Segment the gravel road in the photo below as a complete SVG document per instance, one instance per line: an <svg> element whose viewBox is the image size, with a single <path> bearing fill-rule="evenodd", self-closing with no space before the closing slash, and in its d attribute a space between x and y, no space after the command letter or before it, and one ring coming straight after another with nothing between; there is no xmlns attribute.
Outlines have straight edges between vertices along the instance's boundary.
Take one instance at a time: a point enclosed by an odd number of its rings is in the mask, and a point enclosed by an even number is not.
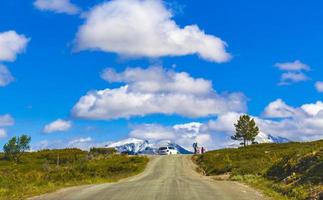
<svg viewBox="0 0 323 200"><path fill-rule="evenodd" d="M198 200L262 200L266 198L255 190L237 182L225 181L215 181L201 175L194 171L194 166L190 159L190 156L178 155L172 155L170 156L157 156L152 158L144 172L136 176L122 180L116 183L99 184L73 187L60 190L56 192L31 198L33 200L117 200L187 200L193 199Z"/></svg>

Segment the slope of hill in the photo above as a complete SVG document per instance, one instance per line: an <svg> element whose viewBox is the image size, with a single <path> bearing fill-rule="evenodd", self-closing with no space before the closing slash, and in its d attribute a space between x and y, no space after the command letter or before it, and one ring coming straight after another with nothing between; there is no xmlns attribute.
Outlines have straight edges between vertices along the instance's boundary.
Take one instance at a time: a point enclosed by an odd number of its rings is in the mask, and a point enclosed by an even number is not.
<svg viewBox="0 0 323 200"><path fill-rule="evenodd" d="M245 148L231 149L224 149L208 152L203 155L194 156L193 158L203 172L207 175L214 175L229 174L231 180L238 180L259 188L264 190L268 194L279 199L286 199L283 197L294 199L318 199L323 198L323 140L313 142L301 143L294 142L282 144L266 144L252 145Z"/></svg>

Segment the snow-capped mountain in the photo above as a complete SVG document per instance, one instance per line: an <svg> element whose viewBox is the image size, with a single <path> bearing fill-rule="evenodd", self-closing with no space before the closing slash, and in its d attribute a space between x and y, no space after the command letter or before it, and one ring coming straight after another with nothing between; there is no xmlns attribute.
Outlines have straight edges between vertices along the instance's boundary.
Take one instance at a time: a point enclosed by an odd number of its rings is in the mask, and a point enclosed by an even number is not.
<svg viewBox="0 0 323 200"><path fill-rule="evenodd" d="M289 139L277 136L273 136L269 134L266 134L262 132L261 132L256 136L255 141L256 142L260 144L261 143L283 143L292 142ZM236 148L241 146L240 143L241 142L236 141L235 142L231 142L228 146L232 148Z"/></svg>
<svg viewBox="0 0 323 200"><path fill-rule="evenodd" d="M159 147L164 146L171 146L175 147L178 151L179 153L184 154L188 154L193 153L178 145L170 141L166 141L150 142L147 140L138 139L134 138L129 138L124 140L123 140L113 143L108 146L109 147L115 148L118 152L126 152L130 154L157 154Z"/></svg>
<svg viewBox="0 0 323 200"><path fill-rule="evenodd" d="M256 142L261 143L286 143L291 141L289 139L277 136L278 137L274 136L270 135L271 134L266 134L262 132L261 132L257 135L256 140Z"/></svg>

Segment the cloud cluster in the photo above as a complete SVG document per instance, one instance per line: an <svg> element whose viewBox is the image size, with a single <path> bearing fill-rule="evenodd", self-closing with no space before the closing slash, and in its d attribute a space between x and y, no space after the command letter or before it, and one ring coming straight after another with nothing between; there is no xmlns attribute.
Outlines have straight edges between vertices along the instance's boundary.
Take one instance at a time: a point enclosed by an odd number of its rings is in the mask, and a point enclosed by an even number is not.
<svg viewBox="0 0 323 200"><path fill-rule="evenodd" d="M265 109L263 115L265 118L258 117L254 117L262 132L276 136L285 137L291 140L298 141L306 141L313 140L322 139L323 135L322 131L323 125L323 102L319 101L314 103L304 104L299 107L293 107L288 105L283 101L281 99L277 99L269 104ZM224 127L231 127L231 132L234 128L232 122L236 121L240 113L229 113L219 117L216 121L211 123L218 122L218 126L210 126L216 128L216 130L222 130L223 132ZM225 124L229 125L231 122L231 126L226 126ZM230 131L230 129L226 130Z"/></svg>
<svg viewBox="0 0 323 200"><path fill-rule="evenodd" d="M141 139L146 139L152 141L161 141L165 140L172 141L187 149L192 150L192 146L193 142L197 142L201 145L208 148L212 148L212 136L208 133L202 133L201 130L202 123L194 122L190 122L192 123L173 125L175 126L169 127L164 126L157 124L146 124L134 126L132 131L130 132L129 136Z"/></svg>
<svg viewBox="0 0 323 200"><path fill-rule="evenodd" d="M29 39L22 35L17 34L16 32L11 30L12 31L8 31L0 33L0 61L14 61L16 58L17 54L18 54L24 51L28 43Z"/></svg>
<svg viewBox="0 0 323 200"><path fill-rule="evenodd" d="M86 21L79 29L76 39L77 45L77 49L82 50L88 49L109 52L113 52L128 57L148 57L153 58L165 56L179 56L197 54L203 59L215 62L223 62L227 61L231 58L230 54L226 52L226 43L216 36L206 34L196 25L188 25L182 28L172 19L172 13L164 4L161 0L112 0L101 4L95 7L86 14Z"/></svg>
<svg viewBox="0 0 323 200"><path fill-rule="evenodd" d="M15 122L15 121L11 115L7 114L3 115L0 115L0 139L6 138L7 136L7 132L5 128L3 127L12 126L13 126Z"/></svg>
<svg viewBox="0 0 323 200"><path fill-rule="evenodd" d="M3 115L0 115L0 127L9 126L10 126L14 125L15 121L11 115L7 114Z"/></svg>
<svg viewBox="0 0 323 200"><path fill-rule="evenodd" d="M0 139L2 139L7 137L7 133L5 129L0 128Z"/></svg>
<svg viewBox="0 0 323 200"><path fill-rule="evenodd" d="M0 87L2 87L6 86L15 80L14 79L14 78L9 70L6 66L0 64Z"/></svg>
<svg viewBox="0 0 323 200"><path fill-rule="evenodd" d="M74 15L72 14L77 14L81 11L80 8L73 4L68 0L36 0L34 3L34 5L37 9L45 11L52 11L58 13L64 13Z"/></svg>
<svg viewBox="0 0 323 200"><path fill-rule="evenodd" d="M311 68L307 65L298 60L297 60L293 62L280 63L276 63L275 66L279 69L283 71L285 71L281 76L281 78L279 84L280 85L288 85L299 82L310 80L310 78L303 72L311 70L309 69Z"/></svg>
<svg viewBox="0 0 323 200"><path fill-rule="evenodd" d="M323 102L319 101L314 103L304 104L299 107L294 107L287 105L282 99L278 99L268 104L264 111L263 117L252 116L255 120L260 129L260 132L256 139L257 141L264 142L269 141L268 136L269 135L286 138L293 141L308 141L322 139L323 135L322 131L323 127ZM192 143L197 141L200 145L208 148L209 149L215 149L235 146L239 143L234 142L230 137L235 134L235 129L234 125L243 113L237 112L228 112L219 115L216 118L204 123L195 122L184 124L178 124L171 127L164 126L157 124L146 124L134 126L129 136L149 140L171 140L188 149L191 149Z"/></svg>
<svg viewBox="0 0 323 200"><path fill-rule="evenodd" d="M32 150L34 151L44 149L53 149L72 148L78 148L84 150L88 150L92 147L104 147L111 143L111 141L99 141L101 142L95 141L92 137L86 136L85 137L69 138L71 139L61 140L50 140L52 141L47 140L43 140L36 143L32 144Z"/></svg>
<svg viewBox="0 0 323 200"><path fill-rule="evenodd" d="M0 35L0 63L3 62L10 62L15 61L18 54L23 52L25 49L29 41L30 40L23 35L20 35L16 33L16 32L11 30L12 31L1 32ZM1 64L0 65L0 87L2 87L6 86L11 83L14 79L14 78L9 70L5 65Z"/></svg>
<svg viewBox="0 0 323 200"><path fill-rule="evenodd" d="M236 111L241 112L246 110L246 100L243 94L239 93L233 93L219 94L213 90L211 82L205 79L195 78L184 72L175 72L171 70L167 70L161 67L150 67L146 69L138 68L127 68L124 72L118 73L111 69L108 69L103 72L102 77L109 82L121 82L126 84L118 88L94 91L90 91L77 102L72 111L73 115L79 118L94 119L109 119L128 118L134 116L142 116L152 114L166 114L170 115L175 114L188 117L202 117L215 115L231 111Z"/></svg>
<svg viewBox="0 0 323 200"><path fill-rule="evenodd" d="M285 118L294 116L296 113L295 109L292 107L288 105L281 99L278 99L270 103L269 104L265 109L263 113L264 118L265 117L274 118Z"/></svg>
<svg viewBox="0 0 323 200"><path fill-rule="evenodd" d="M318 81L315 83L315 87L318 92L323 92L323 82L322 81Z"/></svg>
<svg viewBox="0 0 323 200"><path fill-rule="evenodd" d="M280 63L276 63L275 66L281 70L286 71L299 71L303 70L308 71L310 70L310 67L307 65L298 60L297 60L293 62Z"/></svg>
<svg viewBox="0 0 323 200"><path fill-rule="evenodd" d="M60 119L58 119L46 125L45 126L43 130L43 132L47 133L58 132L63 132L68 130L72 127L72 123L73 122Z"/></svg>

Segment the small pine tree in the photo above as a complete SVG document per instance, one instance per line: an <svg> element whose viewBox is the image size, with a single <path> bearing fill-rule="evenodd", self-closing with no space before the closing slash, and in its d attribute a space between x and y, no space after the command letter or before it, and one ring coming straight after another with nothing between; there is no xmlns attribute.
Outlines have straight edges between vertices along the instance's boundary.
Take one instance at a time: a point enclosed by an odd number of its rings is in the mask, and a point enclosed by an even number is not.
<svg viewBox="0 0 323 200"><path fill-rule="evenodd" d="M30 145L29 144L31 140L31 137L26 135L23 135L19 137L12 137L3 147L3 148L5 155L6 158L11 159L18 163L20 161L20 157L22 156L24 152L30 149Z"/></svg>
<svg viewBox="0 0 323 200"><path fill-rule="evenodd" d="M244 146L244 147L248 145L248 141L251 141L252 144L256 143L255 141L255 137L258 135L259 131L259 129L256 124L254 120L248 115L243 115L239 117L239 119L236 124L234 124L236 131L235 135L230 138L234 140L242 141L240 144Z"/></svg>

